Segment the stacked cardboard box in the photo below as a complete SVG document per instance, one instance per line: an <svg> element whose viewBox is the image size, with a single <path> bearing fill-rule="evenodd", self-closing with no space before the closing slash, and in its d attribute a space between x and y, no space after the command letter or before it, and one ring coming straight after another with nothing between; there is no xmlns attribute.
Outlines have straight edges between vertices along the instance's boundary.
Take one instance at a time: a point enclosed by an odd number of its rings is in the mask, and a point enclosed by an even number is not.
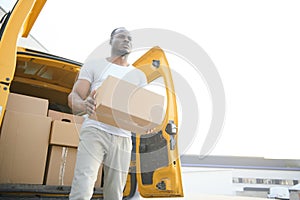
<svg viewBox="0 0 300 200"><path fill-rule="evenodd" d="M77 148L79 141L79 131L84 119L83 117L52 110L48 110L48 100L19 94L10 93L1 129L0 140L0 183L27 184L67 185L71 185L73 177L76 160ZM97 181L95 185L100 188L101 182L101 174L102 170L100 167Z"/></svg>
<svg viewBox="0 0 300 200"><path fill-rule="evenodd" d="M55 111L49 109L48 116L52 118L52 125L50 137L49 142L49 146L48 161L47 168L45 176L45 185L71 185L73 177L76 160L77 149L79 142L79 132L83 121L83 117L73 115ZM101 183L101 174L102 170L100 167L97 181L95 184L96 187L100 187Z"/></svg>
<svg viewBox="0 0 300 200"><path fill-rule="evenodd" d="M48 116L52 118L52 120L64 121L78 124L82 124L84 120L84 117L71 114L61 112L53 110L50 110L49 108L48 112Z"/></svg>
<svg viewBox="0 0 300 200"><path fill-rule="evenodd" d="M42 184L46 165L46 159L48 148L49 137L51 125L51 118L47 116L48 104L48 100L11 93L9 96L1 131L0 142L0 183L15 183L38 184Z"/></svg>

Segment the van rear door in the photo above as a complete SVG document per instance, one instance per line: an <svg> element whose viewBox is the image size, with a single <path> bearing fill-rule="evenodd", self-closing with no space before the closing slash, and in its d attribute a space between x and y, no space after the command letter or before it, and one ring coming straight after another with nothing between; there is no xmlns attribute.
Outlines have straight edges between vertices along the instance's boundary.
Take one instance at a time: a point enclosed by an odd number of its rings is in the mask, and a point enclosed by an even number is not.
<svg viewBox="0 0 300 200"><path fill-rule="evenodd" d="M158 78L162 78L164 83L166 96L166 106L164 120L160 127L158 127L154 133L143 135L137 134L135 140L136 148L136 174L138 182L138 190L143 197L182 197L183 195L181 172L180 158L177 139L178 139L178 122L176 98L172 76L166 57L162 49L158 47L153 47L132 65L142 70L146 75L148 83L150 83Z"/></svg>

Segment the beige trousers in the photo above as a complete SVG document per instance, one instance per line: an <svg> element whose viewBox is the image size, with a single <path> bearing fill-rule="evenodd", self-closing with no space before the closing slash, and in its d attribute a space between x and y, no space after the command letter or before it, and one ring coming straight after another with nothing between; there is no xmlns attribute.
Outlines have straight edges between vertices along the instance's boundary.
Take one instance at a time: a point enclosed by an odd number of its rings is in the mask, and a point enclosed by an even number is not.
<svg viewBox="0 0 300 200"><path fill-rule="evenodd" d="M130 162L132 146L131 138L122 137L110 134L92 127L82 128L80 132L80 140L78 148L77 157L73 181L69 198L71 200L90 200L93 194L94 185L97 178L98 170L102 162L104 166L104 180L103 190L104 200L121 200L123 196L123 190L125 186Z"/></svg>

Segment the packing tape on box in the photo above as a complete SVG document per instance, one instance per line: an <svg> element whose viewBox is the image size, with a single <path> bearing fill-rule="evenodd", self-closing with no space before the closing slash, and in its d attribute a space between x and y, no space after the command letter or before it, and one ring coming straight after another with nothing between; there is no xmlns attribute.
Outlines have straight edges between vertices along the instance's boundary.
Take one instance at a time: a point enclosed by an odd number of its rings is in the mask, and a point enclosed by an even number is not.
<svg viewBox="0 0 300 200"><path fill-rule="evenodd" d="M64 185L64 178L66 165L66 161L67 157L68 149L67 147L62 147L61 163L60 164L59 180L59 185Z"/></svg>

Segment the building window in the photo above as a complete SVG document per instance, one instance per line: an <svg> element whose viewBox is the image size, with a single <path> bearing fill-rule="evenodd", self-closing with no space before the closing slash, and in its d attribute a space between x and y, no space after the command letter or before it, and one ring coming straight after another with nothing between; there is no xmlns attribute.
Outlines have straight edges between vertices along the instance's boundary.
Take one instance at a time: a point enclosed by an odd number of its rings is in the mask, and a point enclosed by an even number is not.
<svg viewBox="0 0 300 200"><path fill-rule="evenodd" d="M253 184L257 184L274 185L289 185L289 186L298 184L299 182L299 180L295 180L279 179L271 179L265 178L267 179L259 178L248 178L234 177L232 181L234 182L232 183L236 183Z"/></svg>

